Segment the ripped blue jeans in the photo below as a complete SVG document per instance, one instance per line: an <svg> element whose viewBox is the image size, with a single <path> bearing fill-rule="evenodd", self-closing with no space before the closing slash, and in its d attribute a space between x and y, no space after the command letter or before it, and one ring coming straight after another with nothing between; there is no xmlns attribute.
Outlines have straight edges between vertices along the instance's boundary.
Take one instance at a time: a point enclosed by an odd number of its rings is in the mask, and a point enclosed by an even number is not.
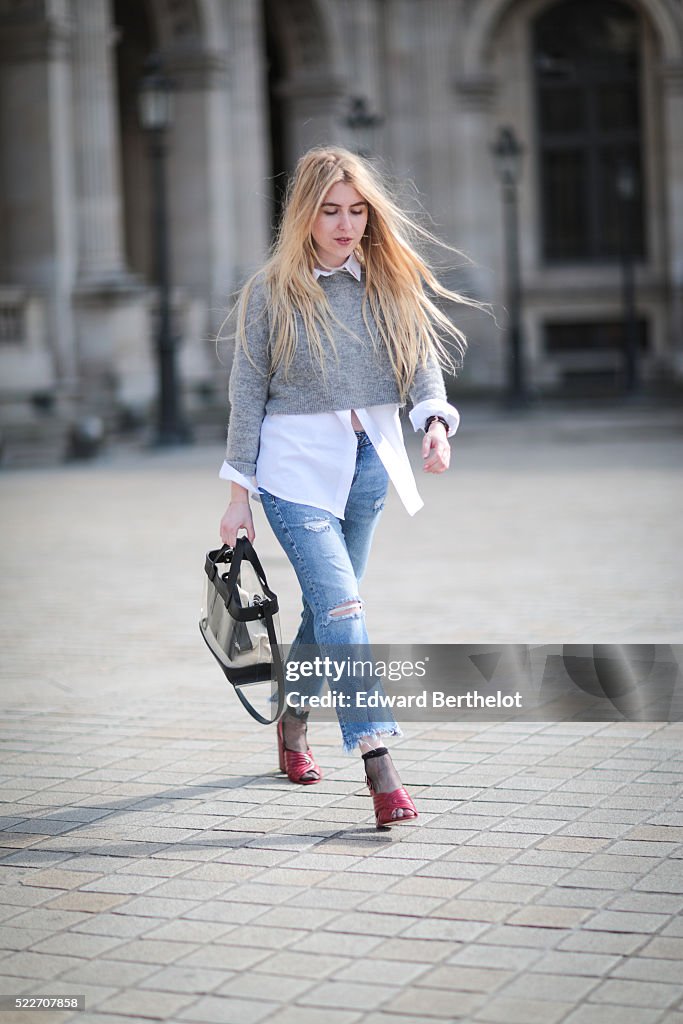
<svg viewBox="0 0 683 1024"><path fill-rule="evenodd" d="M298 658L308 658L313 647L324 657L326 653L339 659L339 651L361 651L360 657L368 657L368 638L363 604L359 595L359 583L367 563L372 537L383 508L388 484L387 473L367 435L357 430L356 468L342 520L326 510L284 500L261 488L262 505L271 527L294 568L302 590L303 606L301 622L288 657L288 664L296 663ZM368 690L368 682L345 672L338 680L327 679L334 694L343 694L348 706L335 705L345 751L352 752L361 737L374 734L402 735L391 713L384 707L379 713L371 708L359 708L355 693ZM296 691L305 697L319 695L325 680L321 676L298 679ZM370 689L382 693L381 687L373 678Z"/></svg>

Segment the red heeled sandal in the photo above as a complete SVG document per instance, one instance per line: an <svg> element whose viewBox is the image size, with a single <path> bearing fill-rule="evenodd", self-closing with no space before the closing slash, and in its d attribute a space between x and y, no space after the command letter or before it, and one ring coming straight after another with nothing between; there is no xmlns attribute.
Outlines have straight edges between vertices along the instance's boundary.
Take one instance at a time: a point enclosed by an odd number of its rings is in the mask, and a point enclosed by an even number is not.
<svg viewBox="0 0 683 1024"><path fill-rule="evenodd" d="M281 718L277 725L277 732L279 763L279 769L286 774L291 782L306 785L316 784L322 780L322 771L313 758L312 752L309 747L305 753L291 750L285 747L284 738L283 720ZM317 773L317 778L302 778L311 771Z"/></svg>
<svg viewBox="0 0 683 1024"><path fill-rule="evenodd" d="M402 786L390 792L377 792L366 773L366 782L373 799L373 803L377 828L388 825L398 825L412 822L417 819L418 813L410 796ZM380 747L363 754L362 758L365 763L370 759L388 754L387 748ZM410 812L399 817L393 817L393 812L398 809Z"/></svg>

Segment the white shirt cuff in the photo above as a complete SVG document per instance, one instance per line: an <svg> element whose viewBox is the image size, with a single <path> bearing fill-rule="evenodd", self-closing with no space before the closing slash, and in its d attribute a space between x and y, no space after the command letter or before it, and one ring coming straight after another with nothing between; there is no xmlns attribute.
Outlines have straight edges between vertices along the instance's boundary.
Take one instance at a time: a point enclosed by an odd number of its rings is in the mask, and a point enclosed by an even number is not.
<svg viewBox="0 0 683 1024"><path fill-rule="evenodd" d="M219 478L234 482L248 490L248 492L258 499L259 495L255 482L255 478L249 479L233 467L225 460L219 472Z"/></svg>
<svg viewBox="0 0 683 1024"><path fill-rule="evenodd" d="M460 416L458 410L443 399L429 399L417 403L409 413L409 417L415 431L423 430L426 420L431 416L442 416L448 422L448 437L453 436L457 430L460 420Z"/></svg>

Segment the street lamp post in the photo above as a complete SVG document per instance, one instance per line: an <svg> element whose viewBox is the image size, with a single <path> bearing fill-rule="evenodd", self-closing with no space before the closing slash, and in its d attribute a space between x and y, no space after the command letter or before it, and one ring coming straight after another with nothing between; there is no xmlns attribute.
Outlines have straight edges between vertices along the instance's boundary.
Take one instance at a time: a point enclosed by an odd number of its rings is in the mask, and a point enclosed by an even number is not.
<svg viewBox="0 0 683 1024"><path fill-rule="evenodd" d="M348 112L343 123L351 130L356 140L355 151L358 155L367 158L373 154L375 147L375 133L384 121L383 115L371 112L367 98L363 96L355 96L350 98Z"/></svg>
<svg viewBox="0 0 683 1024"><path fill-rule="evenodd" d="M511 406L518 407L525 405L527 401L522 344L521 319L521 286L520 273L517 187L521 171L523 149L510 127L501 127L492 149L496 173L502 186L503 204L507 304L509 321L508 343L507 401Z"/></svg>
<svg viewBox="0 0 683 1024"><path fill-rule="evenodd" d="M152 57L145 64L145 74L140 83L138 97L140 122L149 139L152 191L152 229L156 275L159 292L158 326L156 340L158 371L158 421L155 443L158 448L190 443L190 433L182 415L177 372L177 342L172 323L168 212L166 169L166 136L172 122L172 82L163 74L158 58Z"/></svg>
<svg viewBox="0 0 683 1024"><path fill-rule="evenodd" d="M616 188L621 210L620 222L621 234L622 299L624 370L624 389L627 395L637 395L640 390L640 359L636 307L633 231L634 202L637 188L636 173L633 163L625 158L617 165Z"/></svg>

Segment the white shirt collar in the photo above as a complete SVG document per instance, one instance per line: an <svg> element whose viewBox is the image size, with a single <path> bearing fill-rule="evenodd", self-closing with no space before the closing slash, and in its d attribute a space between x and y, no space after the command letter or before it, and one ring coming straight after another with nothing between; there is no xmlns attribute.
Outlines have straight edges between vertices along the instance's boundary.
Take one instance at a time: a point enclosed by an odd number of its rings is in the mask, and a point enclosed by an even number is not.
<svg viewBox="0 0 683 1024"><path fill-rule="evenodd" d="M353 251L344 263L340 267L332 269L325 269L314 267L313 273L316 280L321 276L330 276L342 270L347 270L357 281L361 281L361 266Z"/></svg>

